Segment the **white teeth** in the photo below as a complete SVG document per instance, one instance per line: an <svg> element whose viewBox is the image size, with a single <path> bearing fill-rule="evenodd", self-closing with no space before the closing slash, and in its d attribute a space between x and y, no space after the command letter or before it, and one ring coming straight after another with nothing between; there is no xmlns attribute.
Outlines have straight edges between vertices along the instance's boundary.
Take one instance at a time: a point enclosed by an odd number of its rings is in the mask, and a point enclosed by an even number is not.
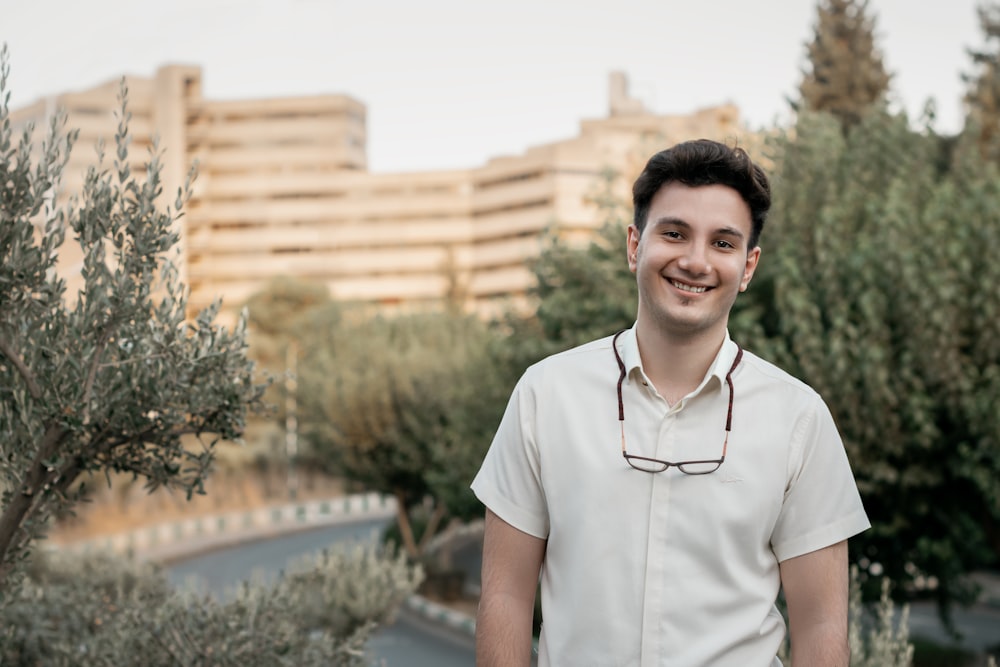
<svg viewBox="0 0 1000 667"><path fill-rule="evenodd" d="M672 280L671 284L681 290L693 293L702 293L706 291L707 287L701 286L694 286L688 285Z"/></svg>

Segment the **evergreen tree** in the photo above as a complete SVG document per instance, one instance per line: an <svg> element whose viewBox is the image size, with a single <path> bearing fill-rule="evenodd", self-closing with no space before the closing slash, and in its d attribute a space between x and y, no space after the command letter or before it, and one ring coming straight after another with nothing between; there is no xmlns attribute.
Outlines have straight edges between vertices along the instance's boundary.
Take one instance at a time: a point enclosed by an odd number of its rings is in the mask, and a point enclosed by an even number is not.
<svg viewBox="0 0 1000 667"><path fill-rule="evenodd" d="M764 257L748 297L774 299L762 308L771 315L765 338L746 342L816 388L828 402L843 436L873 527L850 542L868 594L876 595L878 578L886 576L898 583L897 594L918 591L933 595L945 610L951 601L969 600L973 591L965 574L998 563L997 533L1000 519L1000 425L995 408L1000 391L1000 293L995 288L999 269L990 254L998 235L996 171L971 152L946 175L938 170L940 140L931 131L912 132L905 117L873 112L845 138L834 119L822 114L800 114L794 138L781 141L774 181L775 206L763 237Z"/></svg>
<svg viewBox="0 0 1000 667"><path fill-rule="evenodd" d="M829 112L838 118L843 128L847 129L857 124L868 109L882 101L887 93L890 81L875 43L873 18L869 16L867 0L823 0L817 7L818 16L813 41L807 45L809 66L800 85L800 100L793 105L798 109Z"/></svg>
<svg viewBox="0 0 1000 667"><path fill-rule="evenodd" d="M966 119L966 138L979 148L981 155L995 161L1000 155L1000 5L994 3L979 7L977 11L986 46L979 50L970 49L969 53L977 70L974 74L962 76L968 87L965 98L967 112Z"/></svg>

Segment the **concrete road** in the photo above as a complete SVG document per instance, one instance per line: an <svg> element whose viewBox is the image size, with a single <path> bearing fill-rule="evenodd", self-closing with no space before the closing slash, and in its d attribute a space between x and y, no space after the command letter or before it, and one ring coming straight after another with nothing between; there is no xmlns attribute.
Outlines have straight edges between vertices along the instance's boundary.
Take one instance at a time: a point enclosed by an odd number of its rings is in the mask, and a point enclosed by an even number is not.
<svg viewBox="0 0 1000 667"><path fill-rule="evenodd" d="M956 628L962 636L958 639L951 636L940 621L935 604L928 602L911 603L909 629L910 637L930 640L942 645L958 647L968 651L979 652L996 649L1000 644L1000 609L979 605L968 608L955 607L953 615Z"/></svg>
<svg viewBox="0 0 1000 667"><path fill-rule="evenodd" d="M375 539L384 524L383 519L332 526L236 546L173 563L168 568L169 579L176 584L190 583L202 591L222 595L253 575L270 581L291 563L305 555L317 552L337 542L354 541L369 541ZM369 649L373 667L472 667L475 663L474 644L470 637L444 629L404 610L393 626L383 629L370 640Z"/></svg>

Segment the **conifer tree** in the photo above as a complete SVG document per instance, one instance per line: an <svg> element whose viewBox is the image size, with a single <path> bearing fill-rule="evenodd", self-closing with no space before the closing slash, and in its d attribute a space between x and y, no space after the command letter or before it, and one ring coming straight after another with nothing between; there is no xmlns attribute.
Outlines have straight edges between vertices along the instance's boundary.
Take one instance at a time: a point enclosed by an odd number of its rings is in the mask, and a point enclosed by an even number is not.
<svg viewBox="0 0 1000 667"><path fill-rule="evenodd" d="M890 84L890 76L886 71L874 37L875 19L868 14L868 0L822 0L817 9L818 14L813 41L807 45L809 66L800 85L800 100L793 106L807 110L829 112L839 119L844 129L855 126L869 108L883 100Z"/></svg>
<svg viewBox="0 0 1000 667"><path fill-rule="evenodd" d="M1000 67L1000 5L995 3L977 8L979 21L986 45L979 50L969 49L969 54L976 66L977 72L963 77L968 86L965 99L967 113L966 118L966 128L969 134L968 138L978 147L984 157L993 158L1000 156Z"/></svg>
<svg viewBox="0 0 1000 667"><path fill-rule="evenodd" d="M1000 234L997 210L1000 188L995 167L984 163L975 152L964 152L948 174L938 172L939 137L925 129L915 133L905 116L871 112L845 137L834 119L824 114L800 114L793 135L775 143L774 206L762 238L765 257L746 296L752 301L768 297L773 303L760 305L773 315L764 341L733 328L734 337L809 383L828 401L845 443L873 528L850 540L853 557L861 569L861 583L869 596L876 596L882 576L895 582L894 596L918 591L934 597L944 611L953 602L971 601L976 589L966 575L978 568L995 567L1000 557L1000 425L995 407L1000 391L1000 292L992 288L1000 279L1000 269L991 254Z"/></svg>

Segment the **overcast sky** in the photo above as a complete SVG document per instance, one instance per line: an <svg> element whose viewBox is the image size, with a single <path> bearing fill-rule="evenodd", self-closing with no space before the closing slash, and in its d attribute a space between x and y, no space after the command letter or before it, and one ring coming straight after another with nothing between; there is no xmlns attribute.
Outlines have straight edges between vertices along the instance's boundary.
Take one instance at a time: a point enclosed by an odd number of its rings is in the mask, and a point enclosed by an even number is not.
<svg viewBox="0 0 1000 667"><path fill-rule="evenodd" d="M619 69L628 73L633 94L658 113L682 113L729 101L737 104L748 124L756 129L788 118L786 98L795 94L815 18L815 2L808 0L507 0L496 2L465 0L0 0L0 38L10 49L12 107L22 106L42 96L88 87L127 74L150 76L163 63L195 64L203 67L203 92L210 100L344 92L363 101L368 108L369 164L372 171L389 172L478 166L491 156L520 153L529 146L575 136L580 120L606 115L608 72ZM870 0L887 69L894 74L893 101L916 117L931 96L937 101L939 131L952 132L961 126L961 74L971 68L965 49L983 44L975 15L976 0Z"/></svg>

